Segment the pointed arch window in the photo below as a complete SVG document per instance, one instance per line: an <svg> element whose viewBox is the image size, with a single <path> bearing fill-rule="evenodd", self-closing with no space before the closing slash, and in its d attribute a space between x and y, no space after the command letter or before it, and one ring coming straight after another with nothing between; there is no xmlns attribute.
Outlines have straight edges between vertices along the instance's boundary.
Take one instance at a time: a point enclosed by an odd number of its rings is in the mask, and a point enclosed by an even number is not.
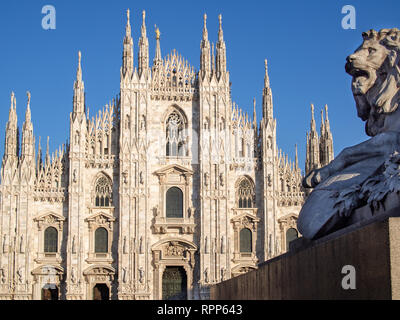
<svg viewBox="0 0 400 320"><path fill-rule="evenodd" d="M95 253L107 253L108 251L108 232L105 228L101 227L102 228L98 228L95 232Z"/></svg>
<svg viewBox="0 0 400 320"><path fill-rule="evenodd" d="M246 228L245 228L240 231L240 253L251 253L252 251L252 232L250 229Z"/></svg>
<svg viewBox="0 0 400 320"><path fill-rule="evenodd" d="M57 253L58 251L58 232L56 228L52 227L49 227L45 230L44 235L44 252L47 253Z"/></svg>
<svg viewBox="0 0 400 320"><path fill-rule="evenodd" d="M238 207L241 208L252 208L254 207L255 197L254 187L251 181L247 178L243 178L240 182L238 188Z"/></svg>
<svg viewBox="0 0 400 320"><path fill-rule="evenodd" d="M186 151L184 131L185 127L184 119L182 117L177 111L173 111L167 118L166 127L166 156L177 157L181 157L186 156Z"/></svg>
<svg viewBox="0 0 400 320"><path fill-rule="evenodd" d="M112 184L110 179L104 175L102 175L96 180L95 189L95 206L98 207L108 207L112 205Z"/></svg>
<svg viewBox="0 0 400 320"><path fill-rule="evenodd" d="M166 217L169 218L183 218L183 195L182 190L176 187L172 187L167 191L166 196Z"/></svg>

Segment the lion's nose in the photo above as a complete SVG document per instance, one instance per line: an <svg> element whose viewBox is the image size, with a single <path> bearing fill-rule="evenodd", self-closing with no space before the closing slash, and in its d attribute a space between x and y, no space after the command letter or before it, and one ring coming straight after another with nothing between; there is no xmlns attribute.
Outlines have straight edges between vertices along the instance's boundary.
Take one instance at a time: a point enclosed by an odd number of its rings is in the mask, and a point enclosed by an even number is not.
<svg viewBox="0 0 400 320"><path fill-rule="evenodd" d="M353 54L349 56L346 58L346 61L350 63L354 61L356 58Z"/></svg>

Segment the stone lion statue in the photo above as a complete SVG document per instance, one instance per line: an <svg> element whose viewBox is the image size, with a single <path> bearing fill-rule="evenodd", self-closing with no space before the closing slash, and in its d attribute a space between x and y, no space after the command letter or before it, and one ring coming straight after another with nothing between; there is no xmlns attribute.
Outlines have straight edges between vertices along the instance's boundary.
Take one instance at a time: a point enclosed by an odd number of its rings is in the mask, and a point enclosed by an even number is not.
<svg viewBox="0 0 400 320"><path fill-rule="evenodd" d="M385 199L386 195L400 190L400 114L400 30L394 28L377 31L373 30L363 33L363 43L354 53L347 57L346 72L352 76L352 91L356 104L358 116L366 123L366 134L372 138L358 145L344 149L331 163L326 166L311 172L304 178L303 183L304 188L314 188L301 210L298 221L299 230L305 238L314 239L361 220L354 215L355 210L368 204L371 205L371 213Z"/></svg>

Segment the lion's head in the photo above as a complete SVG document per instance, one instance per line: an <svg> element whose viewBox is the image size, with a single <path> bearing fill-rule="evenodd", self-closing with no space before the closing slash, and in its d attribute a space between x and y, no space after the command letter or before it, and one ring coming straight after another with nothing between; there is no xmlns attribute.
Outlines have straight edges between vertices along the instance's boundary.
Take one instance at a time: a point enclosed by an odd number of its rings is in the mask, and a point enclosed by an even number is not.
<svg viewBox="0 0 400 320"><path fill-rule="evenodd" d="M366 132L369 136L373 136L385 130L385 120L388 115L396 111L400 102L400 30L395 29L383 29L378 32L373 30L363 33L363 44L351 55L347 58L346 71L353 77L352 84L352 90L356 103L358 115L363 121L367 121L366 126Z"/></svg>

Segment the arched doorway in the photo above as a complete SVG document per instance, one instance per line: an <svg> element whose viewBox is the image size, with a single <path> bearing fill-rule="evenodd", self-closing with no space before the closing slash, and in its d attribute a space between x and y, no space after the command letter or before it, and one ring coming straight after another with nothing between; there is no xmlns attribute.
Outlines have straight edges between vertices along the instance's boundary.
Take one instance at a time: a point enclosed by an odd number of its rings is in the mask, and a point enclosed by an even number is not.
<svg viewBox="0 0 400 320"><path fill-rule="evenodd" d="M163 274L162 285L162 300L187 300L187 276L184 267L166 267Z"/></svg>
<svg viewBox="0 0 400 320"><path fill-rule="evenodd" d="M103 301L111 299L110 298L109 287L105 284L96 284L93 289L93 300L99 300Z"/></svg>
<svg viewBox="0 0 400 320"><path fill-rule="evenodd" d="M42 289L42 300L53 300L51 301L59 300L59 292L58 287L54 284L46 284Z"/></svg>

